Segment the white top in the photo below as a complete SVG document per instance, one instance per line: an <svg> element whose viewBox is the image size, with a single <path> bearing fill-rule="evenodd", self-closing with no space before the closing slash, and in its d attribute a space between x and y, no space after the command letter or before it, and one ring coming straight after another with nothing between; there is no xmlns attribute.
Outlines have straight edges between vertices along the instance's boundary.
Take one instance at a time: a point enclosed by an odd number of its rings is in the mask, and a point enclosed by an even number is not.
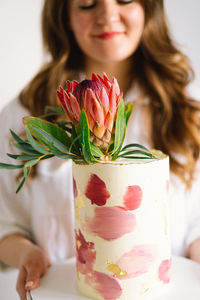
<svg viewBox="0 0 200 300"><path fill-rule="evenodd" d="M74 255L74 228L72 174L71 161L54 158L40 162L38 166L37 171L37 175L30 184L26 184L18 194L15 193L18 185L16 177L20 170L0 170L0 239L9 234L14 233L22 233L31 239L48 253L53 262L65 259ZM194 240L200 237L200 173L196 179L191 190L187 191L183 183L175 175L171 175L170 198L171 222L171 232L172 252L176 255L186 256L188 247ZM23 116L29 115L28 111L16 99L7 105L0 114L0 139L1 143L0 152L0 161L17 164L17 161L6 156L6 153L18 153L20 152L8 143L11 139L10 128L14 130L18 134L24 131L22 120ZM141 110L141 106L136 106L128 126L125 143L131 143L136 142L148 146L147 140L145 136L145 120ZM134 100L133 88L126 97L126 102Z"/></svg>

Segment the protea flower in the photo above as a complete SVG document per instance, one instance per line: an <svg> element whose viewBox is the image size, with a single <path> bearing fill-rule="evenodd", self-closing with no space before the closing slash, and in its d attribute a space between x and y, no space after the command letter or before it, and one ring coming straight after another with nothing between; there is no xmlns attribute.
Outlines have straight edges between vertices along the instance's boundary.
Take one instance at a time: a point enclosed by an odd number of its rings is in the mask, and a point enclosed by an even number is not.
<svg viewBox="0 0 200 300"><path fill-rule="evenodd" d="M67 88L65 91L61 86L57 92L57 94L66 113L68 120L77 126L80 118L81 109L84 109L87 115L90 131L90 136L91 140L94 144L102 149L107 149L112 140L112 134L114 130L114 125L119 102L122 97L117 81L114 77L111 82L105 74L101 77L94 74L92 74L92 80L84 80L79 83L76 81L67 81L66 84Z"/></svg>

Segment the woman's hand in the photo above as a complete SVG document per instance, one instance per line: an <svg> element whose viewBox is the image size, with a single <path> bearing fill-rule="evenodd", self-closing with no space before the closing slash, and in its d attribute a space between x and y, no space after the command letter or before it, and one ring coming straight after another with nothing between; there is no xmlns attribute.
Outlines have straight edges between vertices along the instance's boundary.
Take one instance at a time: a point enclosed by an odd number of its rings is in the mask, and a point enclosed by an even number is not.
<svg viewBox="0 0 200 300"><path fill-rule="evenodd" d="M44 275L48 266L50 266L50 262L43 250L34 244L26 237L20 234L12 234L7 236L0 241L0 261L6 264L19 269L19 273L16 287L19 294L21 300L26 300L26 291L36 288L39 286L40 277Z"/></svg>
<svg viewBox="0 0 200 300"><path fill-rule="evenodd" d="M189 250L189 258L199 263L200 263L200 238L196 240L190 245Z"/></svg>
<svg viewBox="0 0 200 300"><path fill-rule="evenodd" d="M37 246L32 244L31 246L26 248L25 250L22 254L20 260L19 274L18 276L16 288L21 300L26 300L26 292L33 289L37 288L39 286L40 278L41 277L45 274L47 267L51 266L50 265L50 262L41 249Z"/></svg>

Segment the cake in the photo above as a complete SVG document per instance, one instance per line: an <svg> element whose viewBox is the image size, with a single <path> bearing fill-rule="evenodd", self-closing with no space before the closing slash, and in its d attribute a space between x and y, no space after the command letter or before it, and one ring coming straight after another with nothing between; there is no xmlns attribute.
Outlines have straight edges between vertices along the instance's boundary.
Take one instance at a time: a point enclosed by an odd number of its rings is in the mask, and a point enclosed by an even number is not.
<svg viewBox="0 0 200 300"><path fill-rule="evenodd" d="M113 299L129 300L150 299L164 293L170 282L171 252L170 247L168 205L169 181L169 158L158 151L159 159L153 159L119 160L89 165L78 165L73 163L75 219L77 283L81 293L93 299Z"/></svg>

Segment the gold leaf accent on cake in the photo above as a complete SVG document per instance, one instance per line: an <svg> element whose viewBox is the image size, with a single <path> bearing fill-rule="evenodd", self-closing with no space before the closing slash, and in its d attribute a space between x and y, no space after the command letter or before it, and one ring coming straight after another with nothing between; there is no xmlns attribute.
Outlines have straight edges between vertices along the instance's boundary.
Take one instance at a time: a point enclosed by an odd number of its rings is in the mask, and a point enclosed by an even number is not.
<svg viewBox="0 0 200 300"><path fill-rule="evenodd" d="M82 198L80 190L78 190L78 194L77 198L74 199L75 216L75 218L79 221L81 221L80 214L79 215L79 210L84 207L85 207L85 204L83 198Z"/></svg>
<svg viewBox="0 0 200 300"><path fill-rule="evenodd" d="M125 270L121 270L121 269L118 265L114 264L109 264L106 269L109 271L113 272L114 273L114 277L123 277L127 276L127 272Z"/></svg>
<svg viewBox="0 0 200 300"><path fill-rule="evenodd" d="M78 265L76 263L76 269L77 279L80 280L79 272L78 269Z"/></svg>
<svg viewBox="0 0 200 300"><path fill-rule="evenodd" d="M151 287L153 282L152 283L152 278L148 277L147 277L145 282L142 284L141 289L141 294L144 294L148 292Z"/></svg>
<svg viewBox="0 0 200 300"><path fill-rule="evenodd" d="M79 249L82 244L81 243L78 239L76 243L78 248Z"/></svg>
<svg viewBox="0 0 200 300"><path fill-rule="evenodd" d="M150 149L151 154L156 157L162 159L167 158L167 155L162 152L162 151L154 149Z"/></svg>
<svg viewBox="0 0 200 300"><path fill-rule="evenodd" d="M75 213L75 217L78 221L82 221L81 220L80 216L77 210Z"/></svg>
<svg viewBox="0 0 200 300"><path fill-rule="evenodd" d="M80 189L78 192L78 199L77 203L78 201L77 205L79 209L86 206L85 205L85 204L80 192Z"/></svg>
<svg viewBox="0 0 200 300"><path fill-rule="evenodd" d="M146 284L144 284L143 283L142 288L141 294L143 294L147 292L150 288L151 287L146 287Z"/></svg>

